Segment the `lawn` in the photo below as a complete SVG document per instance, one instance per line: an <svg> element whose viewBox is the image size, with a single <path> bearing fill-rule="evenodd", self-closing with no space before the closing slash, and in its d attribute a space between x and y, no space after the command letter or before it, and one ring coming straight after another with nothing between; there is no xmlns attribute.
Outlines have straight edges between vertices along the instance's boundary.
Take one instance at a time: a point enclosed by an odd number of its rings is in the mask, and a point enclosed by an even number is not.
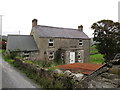
<svg viewBox="0 0 120 90"><path fill-rule="evenodd" d="M103 55L99 54L93 54L95 55L90 55L90 63L102 64L104 61Z"/></svg>
<svg viewBox="0 0 120 90"><path fill-rule="evenodd" d="M101 64L105 61L104 60L103 55L98 52L98 50L97 50L95 45L94 45L90 47L90 63Z"/></svg>

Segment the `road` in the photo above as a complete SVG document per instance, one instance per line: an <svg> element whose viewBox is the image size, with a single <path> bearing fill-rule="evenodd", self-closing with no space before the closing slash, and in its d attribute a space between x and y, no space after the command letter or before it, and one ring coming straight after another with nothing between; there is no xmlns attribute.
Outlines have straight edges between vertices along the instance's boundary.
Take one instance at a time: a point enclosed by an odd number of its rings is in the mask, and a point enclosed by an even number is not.
<svg viewBox="0 0 120 90"><path fill-rule="evenodd" d="M26 74L21 73L20 71L13 67L8 63L2 59L1 54L0 57L0 69L2 66L2 72L0 72L0 76L2 75L2 81L1 78L0 78L0 82L1 80L2 82L1 81L0 84L3 84L1 85L0 85L0 89L1 87L2 86L2 88L40 88L40 87L28 78L24 75Z"/></svg>

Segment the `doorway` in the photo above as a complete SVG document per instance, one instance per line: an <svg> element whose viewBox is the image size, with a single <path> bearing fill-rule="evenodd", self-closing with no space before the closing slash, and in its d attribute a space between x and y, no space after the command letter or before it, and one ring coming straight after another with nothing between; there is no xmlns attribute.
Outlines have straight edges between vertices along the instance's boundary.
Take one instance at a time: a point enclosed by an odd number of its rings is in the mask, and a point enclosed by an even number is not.
<svg viewBox="0 0 120 90"><path fill-rule="evenodd" d="M75 52L70 52L70 64L75 63Z"/></svg>

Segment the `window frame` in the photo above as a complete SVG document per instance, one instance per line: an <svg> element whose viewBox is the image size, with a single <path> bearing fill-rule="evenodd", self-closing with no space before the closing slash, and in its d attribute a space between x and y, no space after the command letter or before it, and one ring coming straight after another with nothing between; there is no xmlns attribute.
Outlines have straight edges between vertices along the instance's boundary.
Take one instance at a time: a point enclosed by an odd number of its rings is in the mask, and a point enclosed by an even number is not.
<svg viewBox="0 0 120 90"><path fill-rule="evenodd" d="M65 56L64 58L64 53L61 53L61 60L64 60Z"/></svg>
<svg viewBox="0 0 120 90"><path fill-rule="evenodd" d="M83 40L81 38L79 41L79 46L84 46L83 45ZM80 45L80 44L81 44L82 45Z"/></svg>
<svg viewBox="0 0 120 90"><path fill-rule="evenodd" d="M54 46L54 40L55 39L48 39L48 47L55 47ZM52 46L49 45L52 44L53 44ZM53 41L50 41L51 40Z"/></svg>
<svg viewBox="0 0 120 90"><path fill-rule="evenodd" d="M54 55L54 51L49 51L48 54L48 59L50 60L54 60L55 56ZM54 57L51 59L50 56ZM50 54L51 53L53 54Z"/></svg>

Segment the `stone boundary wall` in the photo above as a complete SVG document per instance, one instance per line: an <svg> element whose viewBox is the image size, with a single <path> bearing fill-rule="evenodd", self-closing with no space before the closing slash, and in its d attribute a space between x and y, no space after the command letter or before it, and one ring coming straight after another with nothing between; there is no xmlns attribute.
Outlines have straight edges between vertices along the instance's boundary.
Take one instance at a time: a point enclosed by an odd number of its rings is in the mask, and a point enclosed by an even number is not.
<svg viewBox="0 0 120 90"><path fill-rule="evenodd" d="M56 69L52 71L47 69L48 68L40 68L38 65L32 64L27 63L22 60L16 58L15 61L15 62L21 66L22 67L27 69L31 69L34 73L35 71L37 75L38 74L41 78L43 77L50 78L54 79L52 83L53 84L57 82L55 81L59 81L62 82L66 89L67 88L77 88L79 86L79 82L85 77L84 75L80 73L76 74L71 72L71 71L68 70L64 71L64 72L59 69Z"/></svg>

